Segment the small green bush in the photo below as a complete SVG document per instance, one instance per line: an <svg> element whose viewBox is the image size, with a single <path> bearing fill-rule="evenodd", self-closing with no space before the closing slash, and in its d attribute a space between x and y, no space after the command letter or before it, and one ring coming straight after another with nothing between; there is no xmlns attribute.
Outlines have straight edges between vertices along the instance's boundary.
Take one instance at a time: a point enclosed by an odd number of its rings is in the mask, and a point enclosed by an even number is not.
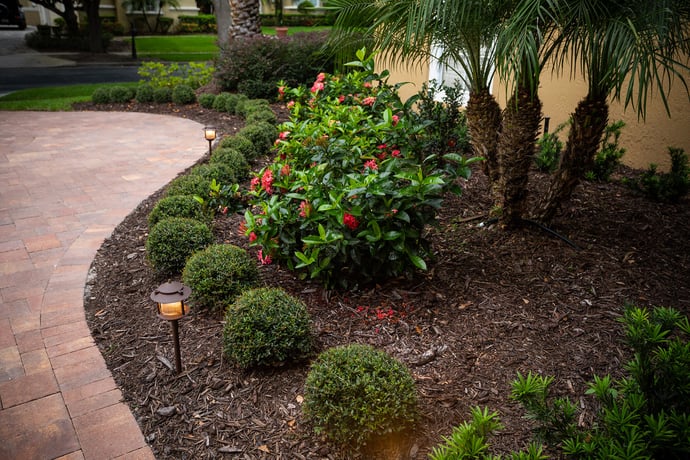
<svg viewBox="0 0 690 460"><path fill-rule="evenodd" d="M207 178L200 175L191 174L187 174L178 177L170 182L166 191L166 196L188 195L205 197L210 191L210 182Z"/></svg>
<svg viewBox="0 0 690 460"><path fill-rule="evenodd" d="M597 413L591 426L583 427L578 424L577 411L580 405L570 401L567 397L552 397L550 387L555 379L529 373L526 377L520 374L512 384L512 398L520 402L527 411L527 417L535 422L535 434L567 456L578 458L599 458L673 459L688 458L690 451L688 436L690 430L690 320L674 308L656 307L650 310L627 305L621 320L624 324L627 344L633 349L633 359L624 367L628 375L616 381L608 375L601 377L596 375L585 393L596 398Z"/></svg>
<svg viewBox="0 0 690 460"><path fill-rule="evenodd" d="M165 197L158 201L148 216L148 224L150 229L161 220L172 217L181 217L195 219L204 222L207 220L206 216L203 211L201 203L190 195L177 195Z"/></svg>
<svg viewBox="0 0 690 460"><path fill-rule="evenodd" d="M207 225L194 219L173 217L161 220L151 229L146 244L147 257L152 266L160 273L171 274L181 273L188 258L196 251L202 250L212 242L213 236Z"/></svg>
<svg viewBox="0 0 690 460"><path fill-rule="evenodd" d="M159 87L154 90L153 98L156 103L167 103L172 102L172 90L168 87Z"/></svg>
<svg viewBox="0 0 690 460"><path fill-rule="evenodd" d="M690 167L687 154L680 148L669 147L668 152L671 158L671 170L667 173L658 173L656 164L651 164L648 170L641 174L638 180L631 183L632 187L641 192L648 197L656 201L670 203L676 203L690 191Z"/></svg>
<svg viewBox="0 0 690 460"><path fill-rule="evenodd" d="M232 170L236 182L240 182L249 177L250 167L244 155L235 149L221 147L214 150L210 160L210 164L220 164Z"/></svg>
<svg viewBox="0 0 690 460"><path fill-rule="evenodd" d="M196 96L194 91L189 85L183 84L179 84L173 89L172 94L172 100L174 104L181 105L187 105L196 102Z"/></svg>
<svg viewBox="0 0 690 460"><path fill-rule="evenodd" d="M228 305L234 302L235 298L244 291L257 285L258 277L258 271L256 262L244 249L228 244L214 244L201 251L197 252L187 261L182 276L182 281L192 289L192 300L200 307L216 311L224 311Z"/></svg>
<svg viewBox="0 0 690 460"><path fill-rule="evenodd" d="M116 103L125 103L129 102L133 99L135 95L135 91L133 88L122 86L114 86L110 88L110 101Z"/></svg>
<svg viewBox="0 0 690 460"><path fill-rule="evenodd" d="M391 356L370 346L358 344L354 344L330 349L320 354L312 365L305 384L303 411L313 424L317 433L323 433L332 441L338 444L353 446L359 450L378 437L391 433L404 432L415 424L418 414L415 382L407 368Z"/></svg>
<svg viewBox="0 0 690 460"><path fill-rule="evenodd" d="M201 107L208 109L212 109L216 98L216 95L215 95L211 93L204 93L199 95L198 100L199 103Z"/></svg>
<svg viewBox="0 0 690 460"><path fill-rule="evenodd" d="M92 95L91 99L94 104L106 104L110 103L110 93L109 88L104 87L96 88Z"/></svg>
<svg viewBox="0 0 690 460"><path fill-rule="evenodd" d="M229 112L239 116L244 117L245 113L245 105L248 103L249 99L246 95L240 93L235 100L231 101L232 103L229 105L228 110Z"/></svg>
<svg viewBox="0 0 690 460"><path fill-rule="evenodd" d="M239 95L226 92L223 92L215 97L212 108L219 112L226 112L234 114L234 108L237 102Z"/></svg>
<svg viewBox="0 0 690 460"><path fill-rule="evenodd" d="M263 122L275 125L277 122L277 117L273 111L269 108L265 109L252 111L246 115L245 120L246 124L249 125L261 122Z"/></svg>
<svg viewBox="0 0 690 460"><path fill-rule="evenodd" d="M312 341L310 333L310 318L305 305L279 288L258 288L245 292L236 299L235 303L228 307L225 317L224 340L224 351L226 356L243 368L298 360L308 356L312 348Z"/></svg>
<svg viewBox="0 0 690 460"><path fill-rule="evenodd" d="M248 161L252 161L258 157L258 152L252 141L244 135L235 135L223 138L220 142L219 147L233 149L239 151Z"/></svg>
<svg viewBox="0 0 690 460"><path fill-rule="evenodd" d="M600 149L595 156L592 170L585 173L586 180L607 182L612 174L620 163L622 158L626 151L625 149L619 146L619 140L622 128L626 126L624 121L620 120L606 126Z"/></svg>
<svg viewBox="0 0 690 460"><path fill-rule="evenodd" d="M135 98L137 102L142 103L148 103L153 102L154 98L154 90L152 86L147 84L140 84L137 88Z"/></svg>
<svg viewBox="0 0 690 460"><path fill-rule="evenodd" d="M252 142L259 156L267 154L271 149L278 135L278 132L276 126L265 122L254 123L256 124L247 125L238 132L238 135L244 136Z"/></svg>

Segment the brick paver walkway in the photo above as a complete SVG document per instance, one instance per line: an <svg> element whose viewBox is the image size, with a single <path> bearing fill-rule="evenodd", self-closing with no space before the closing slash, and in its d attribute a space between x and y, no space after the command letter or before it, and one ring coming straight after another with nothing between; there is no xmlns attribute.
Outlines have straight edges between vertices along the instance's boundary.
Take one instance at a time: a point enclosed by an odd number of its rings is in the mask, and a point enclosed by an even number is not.
<svg viewBox="0 0 690 460"><path fill-rule="evenodd" d="M0 112L0 459L106 459L110 458L151 459L153 455L104 362L86 324L83 305L85 279L91 262L101 243L137 204L203 155L207 147L199 124L190 120L145 114L90 112L56 113Z"/></svg>

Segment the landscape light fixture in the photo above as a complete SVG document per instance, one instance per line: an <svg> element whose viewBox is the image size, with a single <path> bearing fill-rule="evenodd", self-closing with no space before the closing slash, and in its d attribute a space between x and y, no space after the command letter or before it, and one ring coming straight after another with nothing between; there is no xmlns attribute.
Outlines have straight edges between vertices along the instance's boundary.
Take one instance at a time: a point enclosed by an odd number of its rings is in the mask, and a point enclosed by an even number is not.
<svg viewBox="0 0 690 460"><path fill-rule="evenodd" d="M214 127L205 127L203 128L204 132L204 136L205 138L209 143L209 156L211 155L212 151L212 142L216 139L217 135L217 129Z"/></svg>
<svg viewBox="0 0 690 460"><path fill-rule="evenodd" d="M161 319L171 322L175 354L175 366L177 374L181 373L181 359L179 337L179 329L178 320L190 312L189 305L185 302L191 294L191 289L183 284L178 282L167 282L159 286L151 295L151 299L157 304L157 315Z"/></svg>

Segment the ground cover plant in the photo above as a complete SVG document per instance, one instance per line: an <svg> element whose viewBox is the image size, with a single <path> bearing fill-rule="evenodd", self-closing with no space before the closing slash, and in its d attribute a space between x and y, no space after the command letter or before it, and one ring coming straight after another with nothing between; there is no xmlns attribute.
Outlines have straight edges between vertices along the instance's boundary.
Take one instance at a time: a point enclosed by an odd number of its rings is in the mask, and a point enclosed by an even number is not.
<svg viewBox="0 0 690 460"><path fill-rule="evenodd" d="M398 445L400 458L422 459L461 423L471 418L471 407L482 405L496 411L504 428L491 442L491 453L504 453L523 449L532 437L531 425L525 422L523 409L510 398L511 384L519 370L524 376L531 371L554 376L554 396L582 395L594 374L618 377L631 354L619 345L622 335L616 318L622 317L626 299L641 305L667 304L687 313L690 285L687 277L689 245L685 232L690 222L687 196L677 204L654 203L621 184L622 177L633 178L639 173L618 166L610 182L581 187L555 220L553 229L578 244L579 250L535 228L507 233L483 220L491 206L486 178L479 167L473 167L473 174L464 185L462 197L448 195L438 214L439 227L427 229L435 259L412 279L395 278L371 287L345 291L324 289L322 284L301 280L278 264L258 265L261 286L279 287L304 302L311 318L315 352L353 343L368 344L393 356L410 370L417 390L420 418L415 430ZM223 323L221 315L194 309L180 324L184 373L177 377L165 361L173 354L168 324L157 320L149 295L164 279L143 261L143 247L148 231L147 216L165 190L142 202L105 242L94 261L85 302L89 324L109 366L157 458L190 458L217 457L350 459L358 455L325 442L302 415L307 367L303 365L242 369L230 365L222 352ZM237 116L198 107L131 103L126 105L80 106L100 110L145 110L188 117L219 128L226 136L238 133L245 122ZM231 212L216 215L213 228L216 243L232 243L247 250L257 261L257 251L238 230L244 218ZM597 407L588 399L582 399L584 424L591 422ZM281 120L287 119L283 106L272 105ZM267 164L271 159L257 157L258 164Z"/></svg>

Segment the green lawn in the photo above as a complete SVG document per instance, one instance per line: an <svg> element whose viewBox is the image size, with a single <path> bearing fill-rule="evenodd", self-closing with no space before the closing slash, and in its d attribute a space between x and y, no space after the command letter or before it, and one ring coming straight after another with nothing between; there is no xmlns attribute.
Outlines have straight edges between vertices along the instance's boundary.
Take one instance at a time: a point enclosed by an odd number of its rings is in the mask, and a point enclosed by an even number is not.
<svg viewBox="0 0 690 460"><path fill-rule="evenodd" d="M92 93L96 88L106 86L136 86L138 83L119 83L115 84L91 84L51 87L22 90L0 97L0 110L8 110L12 111L25 110L48 111L70 111L73 103L90 101Z"/></svg>

